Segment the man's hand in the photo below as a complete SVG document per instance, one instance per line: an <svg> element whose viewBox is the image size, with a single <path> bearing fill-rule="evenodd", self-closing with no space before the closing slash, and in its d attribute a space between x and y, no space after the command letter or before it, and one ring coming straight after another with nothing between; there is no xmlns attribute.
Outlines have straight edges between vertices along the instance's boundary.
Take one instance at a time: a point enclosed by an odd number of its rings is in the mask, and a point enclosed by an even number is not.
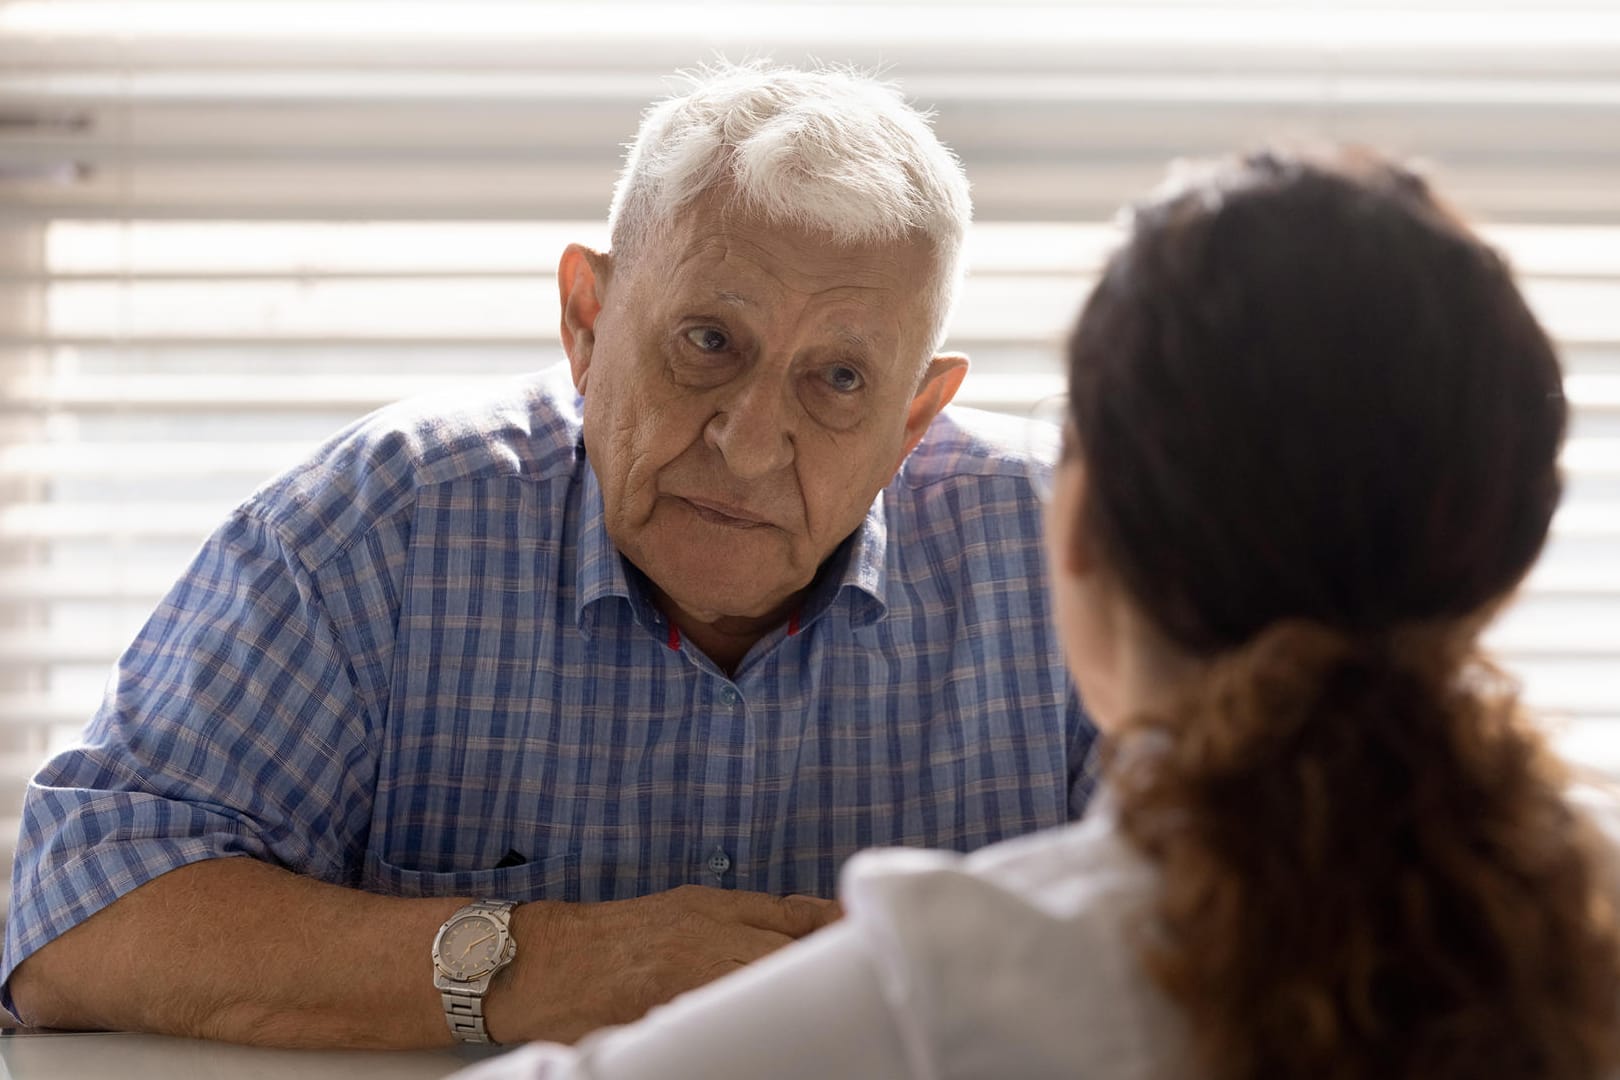
<svg viewBox="0 0 1620 1080"><path fill-rule="evenodd" d="M577 904L543 901L520 906L512 915L512 930L518 944L517 960L497 977L486 998L484 1011L491 1037L504 1044L543 1038L571 1042L599 1027L636 1020L655 1005L734 970L839 918L837 903L806 896L779 897L685 885L674 890L632 900Z"/></svg>

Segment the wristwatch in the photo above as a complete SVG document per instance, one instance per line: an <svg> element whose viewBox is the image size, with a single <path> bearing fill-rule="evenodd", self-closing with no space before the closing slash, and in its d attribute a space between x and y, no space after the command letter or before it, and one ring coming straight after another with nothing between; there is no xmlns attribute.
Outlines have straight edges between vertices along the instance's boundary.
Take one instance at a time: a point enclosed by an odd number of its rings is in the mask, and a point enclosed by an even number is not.
<svg viewBox="0 0 1620 1080"><path fill-rule="evenodd" d="M516 943L510 932L510 914L516 903L508 901L480 900L460 908L439 928L433 944L434 986L440 991L444 1010L452 1034L464 1043L491 1043L484 1023L483 999L495 974L512 962L516 954Z"/></svg>

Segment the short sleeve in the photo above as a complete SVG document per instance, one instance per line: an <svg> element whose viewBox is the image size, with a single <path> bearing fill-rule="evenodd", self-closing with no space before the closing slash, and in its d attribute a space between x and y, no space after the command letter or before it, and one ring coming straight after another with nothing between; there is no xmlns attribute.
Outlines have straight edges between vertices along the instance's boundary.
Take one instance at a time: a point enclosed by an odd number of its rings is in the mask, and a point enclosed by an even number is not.
<svg viewBox="0 0 1620 1080"><path fill-rule="evenodd" d="M4 1004L10 1009L9 978L18 962L129 891L179 866L216 857L249 856L336 883L352 883L370 817L375 754L364 708L313 579L268 524L242 511L211 537L117 663L103 701L78 745L53 758L37 773L26 792L3 960Z"/></svg>

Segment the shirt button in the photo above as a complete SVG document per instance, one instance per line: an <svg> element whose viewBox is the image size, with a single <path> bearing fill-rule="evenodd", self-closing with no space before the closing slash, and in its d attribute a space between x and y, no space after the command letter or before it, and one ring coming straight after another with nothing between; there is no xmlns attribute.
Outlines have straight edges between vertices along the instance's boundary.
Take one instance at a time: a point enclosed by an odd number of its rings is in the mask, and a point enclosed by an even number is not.
<svg viewBox="0 0 1620 1080"><path fill-rule="evenodd" d="M707 866L710 872L717 877L721 877L731 868L731 861L728 855L721 849L717 847L710 855L707 862Z"/></svg>
<svg viewBox="0 0 1620 1080"><path fill-rule="evenodd" d="M720 698L723 703L728 706L733 706L737 704L740 698L738 691L732 685L727 685L721 691Z"/></svg>

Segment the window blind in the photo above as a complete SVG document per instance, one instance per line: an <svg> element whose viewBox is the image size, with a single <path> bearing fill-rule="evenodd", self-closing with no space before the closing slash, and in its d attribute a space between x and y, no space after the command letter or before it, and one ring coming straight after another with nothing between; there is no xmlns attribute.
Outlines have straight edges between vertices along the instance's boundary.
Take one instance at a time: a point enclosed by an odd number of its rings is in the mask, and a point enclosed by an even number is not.
<svg viewBox="0 0 1620 1080"><path fill-rule="evenodd" d="M0 855L9 858L21 788L44 754L72 740L97 703L110 663L206 534L235 502L341 425L386 401L559 363L554 260L568 240L602 244L610 186L642 107L671 88L668 72L716 56L838 61L885 72L937 115L937 129L968 166L977 205L970 275L950 336L975 362L960 401L1017 412L1061 386L1060 342L1111 243L1115 208L1154 184L1171 156L1217 154L1277 137L1353 139L1427 160L1439 184L1510 253L1565 358L1575 419L1565 460L1569 491L1545 559L1489 638L1573 759L1620 772L1620 19L1603 3L1132 3L641 4L190 2L0 2L0 795Z"/></svg>

